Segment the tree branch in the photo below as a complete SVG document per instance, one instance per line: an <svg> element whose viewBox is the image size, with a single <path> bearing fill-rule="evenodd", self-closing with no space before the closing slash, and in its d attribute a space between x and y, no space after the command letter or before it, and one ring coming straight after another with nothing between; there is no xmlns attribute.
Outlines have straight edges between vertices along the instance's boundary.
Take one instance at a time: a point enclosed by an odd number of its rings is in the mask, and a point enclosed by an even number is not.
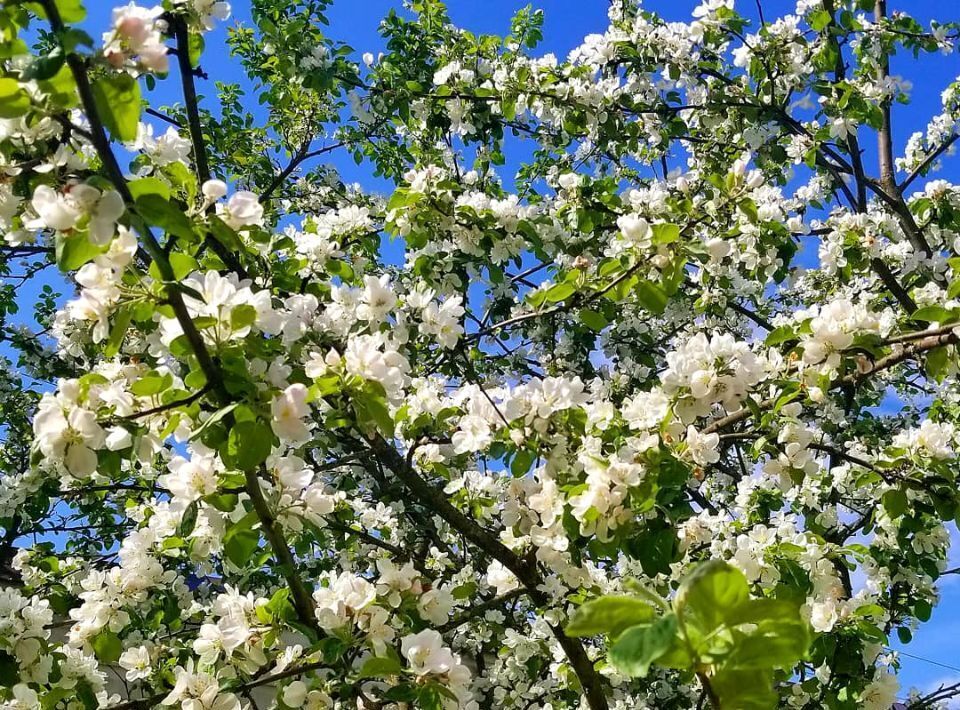
<svg viewBox="0 0 960 710"><path fill-rule="evenodd" d="M429 484L410 466L401 454L380 435L374 434L368 438L371 448L384 465L394 473L420 502L430 507L453 528L491 557L499 561L513 573L525 588L531 599L539 606L546 606L549 598L541 588L543 580L533 561L522 558L504 545L494 536L465 515L450 502L446 495ZM562 628L555 624L550 624L551 631L566 654L569 662L580 682L584 695L591 710L607 710L608 705L602 679L595 669L579 639L567 637Z"/></svg>
<svg viewBox="0 0 960 710"><path fill-rule="evenodd" d="M185 20L181 15L172 13L170 21L177 44L176 53L178 64L197 176L201 185L211 179L211 176L199 108L199 104L189 52L189 30ZM229 269L244 278L249 276L237 257L211 233L206 240L213 251Z"/></svg>
<svg viewBox="0 0 960 710"><path fill-rule="evenodd" d="M162 278L167 284L167 298L213 393L223 406L231 403L232 398L226 387L219 367L210 354L184 303L181 293L176 287L178 281L166 255L147 225L142 224L141 235L146 252L155 263ZM245 471L246 488L275 555L280 563L284 577L291 589L300 621L320 634L311 598L299 575L283 533L276 522L262 494L256 471ZM76 81L81 102L90 125L92 142L113 183L127 204L133 204L131 193L113 152L95 103L86 68L78 55L69 52L66 60ZM66 29L54 0L41 0L55 35L61 36ZM229 413L223 420L232 426L232 417Z"/></svg>

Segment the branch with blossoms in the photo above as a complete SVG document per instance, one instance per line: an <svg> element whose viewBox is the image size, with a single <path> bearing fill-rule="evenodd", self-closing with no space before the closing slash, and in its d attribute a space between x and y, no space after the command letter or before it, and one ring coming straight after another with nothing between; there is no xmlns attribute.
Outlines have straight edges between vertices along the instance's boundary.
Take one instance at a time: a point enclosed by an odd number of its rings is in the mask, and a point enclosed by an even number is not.
<svg viewBox="0 0 960 710"><path fill-rule="evenodd" d="M782 18L744 16L725 0L702 2L688 22L669 22L629 1L612 3L606 31L589 36L564 59L538 52L544 14L522 9L503 38L460 31L441 3L423 3L380 24L385 53L358 57L326 28L326 0L260 0L225 37L242 82L206 86L214 27L230 13L226 3L171 0L158 7L119 6L96 41L81 0L43 0L0 7L0 168L0 332L18 357L0 370L0 561L6 585L0 594L0 704L126 709L159 705L241 710L260 707L659 707L889 706L898 692L899 658L887 649L894 633L904 645L932 614L960 501L956 489L958 339L956 228L960 191L932 173L950 155L960 115L960 83L944 90L942 112L898 145L910 85L896 74L908 53L952 50L955 25L922 25L882 3L805 2ZM61 270L66 301L43 289L27 331L9 320L54 264ZM343 151L381 179L379 191L348 183L323 157ZM157 106L157 85L173 81L180 105ZM877 178L861 147L877 140Z"/></svg>

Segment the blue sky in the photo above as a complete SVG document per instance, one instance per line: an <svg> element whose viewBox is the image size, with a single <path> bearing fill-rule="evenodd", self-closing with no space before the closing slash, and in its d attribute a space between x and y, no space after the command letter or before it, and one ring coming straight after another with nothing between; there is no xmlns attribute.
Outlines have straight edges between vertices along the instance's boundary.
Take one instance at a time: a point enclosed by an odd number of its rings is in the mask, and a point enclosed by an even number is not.
<svg viewBox="0 0 960 710"><path fill-rule="evenodd" d="M960 680L960 644L960 580L950 576L942 585L943 602L905 650L909 653L958 669L954 670L903 656L902 685L929 689L940 683ZM960 55L938 56L920 61L894 59L892 71L914 82L913 105L896 110L894 124L895 145L901 147L911 132L922 129L928 118L939 110L941 90L960 74ZM588 34L605 30L608 3L604 0L541 0L532 4L545 11L544 41L539 50L564 56ZM329 35L346 42L360 53L381 51L383 44L377 33L378 22L392 8L399 7L399 0L338 0L329 11ZM455 23L472 31L505 34L509 28L509 19L516 10L527 4L526 0L448 0L450 13ZM208 36L203 66L213 80L235 80L236 74L225 46L225 32L222 26ZM906 10L923 23L933 17L945 20L960 18L960 9L955 0L889 0L890 10ZM646 0L644 7L659 12L669 20L687 20L696 2L692 0ZM89 31L97 37L107 24L111 8L122 0L86 0L90 16L86 24ZM348 158L332 157L331 162L339 168L346 179L364 182L368 174L364 168L359 168ZM793 9L793 3L781 0L761 0L767 21ZM160 103L176 101L176 79L162 83L157 92ZM235 0L233 22L250 18L247 0ZM751 0L738 0L738 10L751 17L757 17L756 4ZM29 304L40 284L34 284L23 293L25 304ZM864 139L868 165L872 164L872 140ZM943 172L942 177L957 180L956 167L952 166ZM212 83L205 85L201 82L200 93L213 94Z"/></svg>

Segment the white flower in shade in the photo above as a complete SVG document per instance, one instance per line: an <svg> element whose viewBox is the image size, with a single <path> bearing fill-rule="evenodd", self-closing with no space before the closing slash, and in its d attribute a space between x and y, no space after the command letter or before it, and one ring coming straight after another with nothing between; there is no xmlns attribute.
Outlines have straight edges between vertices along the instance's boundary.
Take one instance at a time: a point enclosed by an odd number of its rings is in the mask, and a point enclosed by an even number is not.
<svg viewBox="0 0 960 710"><path fill-rule="evenodd" d="M420 676L431 674L439 675L446 673L458 664L450 649L444 646L441 634L434 629L426 629L416 634L405 636L401 641L401 650L414 673Z"/></svg>
<svg viewBox="0 0 960 710"><path fill-rule="evenodd" d="M299 491L307 487L313 481L314 475L299 456L286 456L276 460L273 466L274 473L283 488L293 491Z"/></svg>
<svg viewBox="0 0 960 710"><path fill-rule="evenodd" d="M189 503L202 497L216 492L218 485L218 478L213 456L193 456L189 460L180 456L173 458L167 466L170 473L165 474L158 477L158 483L170 492L174 499Z"/></svg>
<svg viewBox="0 0 960 710"><path fill-rule="evenodd" d="M407 360L386 339L381 332L370 335L362 335L350 338L343 358L346 371L367 380L378 382L384 387L389 399L397 399L407 379L406 375L410 368Z"/></svg>
<svg viewBox="0 0 960 710"><path fill-rule="evenodd" d="M137 146L143 149L151 158L156 165L162 167L176 162L187 163L192 149L190 140L181 136L179 132L173 127L168 127L165 133L155 139L153 127L148 124L141 124L141 134Z"/></svg>
<svg viewBox="0 0 960 710"><path fill-rule="evenodd" d="M275 434L284 441L302 443L310 438L310 425L303 420L310 414L310 408L306 401L309 391L303 384L295 383L287 388L273 399L271 410L272 415L271 426Z"/></svg>
<svg viewBox="0 0 960 710"><path fill-rule="evenodd" d="M837 601L832 598L827 598L821 601L816 601L809 605L809 621L812 628L817 632L826 633L831 631L839 619L839 611Z"/></svg>
<svg viewBox="0 0 960 710"><path fill-rule="evenodd" d="M264 210L256 194L248 191L240 191L231 196L227 203L218 205L218 214L223 221L234 230L238 231L250 226L262 226Z"/></svg>
<svg viewBox="0 0 960 710"><path fill-rule="evenodd" d="M487 570L486 580L489 585L495 588L498 596L506 594L519 588L519 582L515 575L500 562L497 560L493 560Z"/></svg>
<svg viewBox="0 0 960 710"><path fill-rule="evenodd" d="M231 15L231 4L223 0L174 0L174 4L189 7L193 9L199 17L201 24L205 30L211 30L215 25L215 20L224 21Z"/></svg>
<svg viewBox="0 0 960 710"><path fill-rule="evenodd" d="M466 415L460 419L457 430L452 436L451 441L457 454L480 451L487 447L494 440L489 424L483 417L475 415Z"/></svg>
<svg viewBox="0 0 960 710"><path fill-rule="evenodd" d="M125 679L131 682L149 677L151 673L151 664L150 653L146 646L137 646L125 650L121 655L118 662L121 667L126 670Z"/></svg>
<svg viewBox="0 0 960 710"><path fill-rule="evenodd" d="M899 689L899 682L895 674L885 669L877 670L877 676L861 693L858 706L864 710L886 710L894 706Z"/></svg>
<svg viewBox="0 0 960 710"><path fill-rule="evenodd" d="M365 286L357 312L357 317L363 320L371 322L382 322L397 303L397 298L390 285L390 276L385 274L379 278L369 275L364 278Z"/></svg>
<svg viewBox="0 0 960 710"><path fill-rule="evenodd" d="M316 604L316 613L320 626L325 629L335 629L344 626L358 613L374 602L376 598L376 588L368 581L350 572L344 572L330 582L329 586L319 588L312 593Z"/></svg>
<svg viewBox="0 0 960 710"><path fill-rule="evenodd" d="M284 704L289 707L294 708L303 707L308 695L308 687L303 681L295 680L283 689L281 698Z"/></svg>
<svg viewBox="0 0 960 710"><path fill-rule="evenodd" d="M107 434L105 442L107 449L111 451L119 451L127 448L132 445L132 436L128 430L122 427L112 427Z"/></svg>
<svg viewBox="0 0 960 710"><path fill-rule="evenodd" d="M201 192L208 201L212 202L220 199L226 195L228 191L227 185L224 181L217 179L212 179L202 183Z"/></svg>
<svg viewBox="0 0 960 710"><path fill-rule="evenodd" d="M389 559L381 559L376 561L379 575L377 582L377 594L381 597L386 599L391 606L398 607L402 601L401 594L405 592L419 593L421 589L418 572L410 561L400 567Z"/></svg>
<svg viewBox="0 0 960 710"><path fill-rule="evenodd" d="M90 241L99 246L107 245L116 234L116 222L124 214L124 203L118 192L110 190L103 192L89 185L81 183L67 187L63 192L58 192L46 185L41 185L36 188L32 200L32 205L39 219L29 224L31 228L48 228L58 231L65 232L78 227L82 218L86 216L88 220L88 230Z"/></svg>
<svg viewBox="0 0 960 710"><path fill-rule="evenodd" d="M130 1L128 5L114 9L112 19L113 29L103 35L103 55L111 65L119 69L135 57L142 69L159 73L165 73L169 70L168 49L164 42L162 33L166 28L166 23L160 19L165 9L159 5L151 8L143 8Z"/></svg>
<svg viewBox="0 0 960 710"><path fill-rule="evenodd" d="M829 126L829 133L832 138L846 140L848 136L855 133L857 128L857 123L849 118L839 117L832 120Z"/></svg>
<svg viewBox="0 0 960 710"><path fill-rule="evenodd" d="M67 231L73 229L82 214L79 204L75 201L56 191L48 185L40 185L35 189L32 201L32 205L41 222L38 227L45 227L59 231Z"/></svg>
<svg viewBox="0 0 960 710"><path fill-rule="evenodd" d="M441 304L431 302L424 307L421 312L422 323L420 328L421 332L427 335L434 335L442 346L448 349L454 348L464 331L460 321L465 312L462 303L462 298L458 296L449 298Z"/></svg>
<svg viewBox="0 0 960 710"><path fill-rule="evenodd" d="M689 426L686 435L686 441L691 459L696 463L702 466L716 463L720 457L718 449L719 443L719 435L715 433L703 434L697 431L693 426Z"/></svg>
<svg viewBox="0 0 960 710"><path fill-rule="evenodd" d="M221 692L219 680L209 673L201 671L194 671L192 659L186 668L177 666L174 670L175 680L174 689L161 701L162 705L177 706L182 710L240 710L241 706L239 700L234 694Z"/></svg>
<svg viewBox="0 0 960 710"><path fill-rule="evenodd" d="M94 412L76 406L65 411L62 405L53 397L47 394L41 401L34 419L34 430L40 450L46 456L62 461L69 472L76 477L86 477L94 473L98 464L96 450L105 447L105 433L99 425Z"/></svg>
<svg viewBox="0 0 960 710"><path fill-rule="evenodd" d="M419 597L417 606L420 617L436 625L444 623L449 620L450 614L455 605L455 600L449 589L445 588L434 588L427 591Z"/></svg>
<svg viewBox="0 0 960 710"><path fill-rule="evenodd" d="M670 400L662 390L657 387L648 392L638 392L633 399L626 401L623 410L623 417L632 429L639 430L658 429L670 410Z"/></svg>
<svg viewBox="0 0 960 710"><path fill-rule="evenodd" d="M230 644L226 638L221 627L217 624L206 623L201 626L199 635L193 642L192 647L200 662L205 666L212 666L218 661L221 655L229 656L232 649L236 644Z"/></svg>
<svg viewBox="0 0 960 710"><path fill-rule="evenodd" d="M318 523L322 522L322 518L335 510L338 499L336 495L328 493L323 485L315 484L308 487L303 494L303 500L308 517Z"/></svg>
<svg viewBox="0 0 960 710"><path fill-rule="evenodd" d="M617 220L617 225L626 240L632 245L638 248L645 249L651 247L651 241L650 236L651 230L649 224L646 219L637 215L631 214L620 216Z"/></svg>
<svg viewBox="0 0 960 710"><path fill-rule="evenodd" d="M6 710L38 710L41 706L38 694L26 684L18 683L12 689L13 697L11 701L6 701L2 707Z"/></svg>
<svg viewBox="0 0 960 710"><path fill-rule="evenodd" d="M927 419L921 423L920 427L908 429L895 435L892 441L892 445L897 448L904 448L915 454L926 455L936 459L949 459L955 456L953 446L956 436L956 431L954 425L950 423L940 423Z"/></svg>

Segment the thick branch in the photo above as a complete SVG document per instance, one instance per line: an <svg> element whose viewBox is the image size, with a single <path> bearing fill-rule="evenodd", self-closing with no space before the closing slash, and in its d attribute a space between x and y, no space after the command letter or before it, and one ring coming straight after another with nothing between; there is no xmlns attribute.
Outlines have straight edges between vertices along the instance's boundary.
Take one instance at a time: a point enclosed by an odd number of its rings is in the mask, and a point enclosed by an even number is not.
<svg viewBox="0 0 960 710"><path fill-rule="evenodd" d="M375 434L368 439L374 452L384 465L394 473L420 502L430 507L453 528L491 557L499 561L513 573L525 588L528 595L539 607L548 604L548 597L541 588L543 581L534 561L524 559L501 543L495 536L471 520L451 503L443 492L428 484L386 440ZM607 710L608 705L601 677L595 669L579 639L567 637L560 626L551 623L551 631L566 654L569 662L580 682L585 697L591 710Z"/></svg>
<svg viewBox="0 0 960 710"><path fill-rule="evenodd" d="M155 263L162 278L168 285L166 290L169 302L213 393L223 406L230 403L232 399L225 385L220 368L211 356L187 309L180 292L175 286L178 282L165 253L147 226L142 224L143 247ZM255 470L245 472L248 493L273 550L283 569L284 576L291 589L300 621L319 633L311 598L298 574L293 558L283 534L263 497ZM80 99L91 128L91 139L114 185L127 204L133 204L131 193L113 152L95 103L86 68L80 57L73 53L67 53L67 61L76 82ZM66 30L54 0L42 0L55 35L61 35ZM229 424L233 421L229 414L224 421Z"/></svg>
<svg viewBox="0 0 960 710"><path fill-rule="evenodd" d="M194 72L190 61L189 44L189 30L185 20L182 16L174 14L170 18L177 45L176 53L194 158L198 180L202 184L208 181L211 177L199 108L199 103L194 80ZM247 273L236 256L212 234L206 240L212 250L229 269L244 278L248 277Z"/></svg>
<svg viewBox="0 0 960 710"><path fill-rule="evenodd" d="M888 355L875 361L865 370L853 372L832 382L831 389L852 385L858 385L873 375L893 367L907 360L913 359L935 348L947 345L960 343L960 338L951 330L938 329L931 334L917 339L902 347L897 347ZM703 433L719 432L752 416L752 410L744 406L742 409L717 419L704 428ZM757 405L760 410L769 409L776 404L778 397L772 397L762 401Z"/></svg>

